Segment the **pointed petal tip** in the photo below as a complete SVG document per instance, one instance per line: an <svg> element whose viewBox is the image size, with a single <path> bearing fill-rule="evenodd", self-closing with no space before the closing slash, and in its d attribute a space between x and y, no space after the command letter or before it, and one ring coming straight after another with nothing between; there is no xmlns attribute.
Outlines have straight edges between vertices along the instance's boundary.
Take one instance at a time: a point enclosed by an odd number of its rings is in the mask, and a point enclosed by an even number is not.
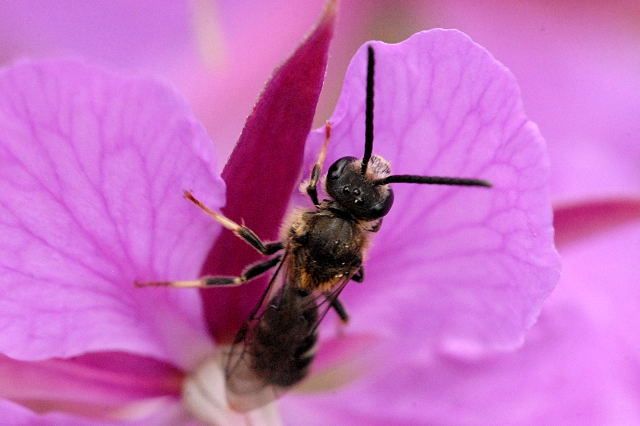
<svg viewBox="0 0 640 426"><path fill-rule="evenodd" d="M326 44L325 61L326 63L328 52L329 44L334 34L336 18L338 10L338 0L329 0L324 7L323 13L309 33L305 36L294 52L289 58L287 62L294 58L302 50L309 44L316 40L319 42Z"/></svg>
<svg viewBox="0 0 640 426"><path fill-rule="evenodd" d="M325 68L327 63L329 45L335 31L335 26L338 9L338 0L329 0L325 5L322 14L310 31L302 40L293 53L282 66L274 71L274 76L288 63L311 45L317 43L322 43L325 50L324 56Z"/></svg>
<svg viewBox="0 0 640 426"><path fill-rule="evenodd" d="M228 200L223 213L234 221L244 218L246 224L262 238L268 240L277 238L279 227L300 174L305 143L310 130L325 76L329 48L335 27L336 1L329 1L318 23L311 32L280 67L276 69L261 94L223 171L222 175L227 185ZM226 289L220 291L211 289L202 293L207 318L211 332L219 341L230 340L256 301L265 283L259 281L250 288ZM253 250L230 233L223 233L212 249L202 271L203 274L238 274L245 266L259 258ZM269 191L255 191L258 183ZM265 166L269 168L269 173L265 175ZM234 253L234 258L230 258L227 253Z"/></svg>
<svg viewBox="0 0 640 426"><path fill-rule="evenodd" d="M320 22L323 23L334 20L337 14L338 8L338 0L329 0L325 5L324 12Z"/></svg>

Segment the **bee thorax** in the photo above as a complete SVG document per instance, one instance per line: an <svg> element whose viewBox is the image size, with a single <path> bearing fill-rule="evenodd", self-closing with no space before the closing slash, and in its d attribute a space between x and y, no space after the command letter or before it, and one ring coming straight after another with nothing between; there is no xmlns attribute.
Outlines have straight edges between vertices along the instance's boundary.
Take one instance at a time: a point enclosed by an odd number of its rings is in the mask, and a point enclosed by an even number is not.
<svg viewBox="0 0 640 426"><path fill-rule="evenodd" d="M291 281L300 288L310 291L316 291L327 292L354 273L361 266L364 247L366 242L365 232L355 221L340 217L327 211L322 213L312 212L303 214L300 218L300 224L295 227L297 233L291 240L289 247L291 255L288 260L288 268L292 277Z"/></svg>

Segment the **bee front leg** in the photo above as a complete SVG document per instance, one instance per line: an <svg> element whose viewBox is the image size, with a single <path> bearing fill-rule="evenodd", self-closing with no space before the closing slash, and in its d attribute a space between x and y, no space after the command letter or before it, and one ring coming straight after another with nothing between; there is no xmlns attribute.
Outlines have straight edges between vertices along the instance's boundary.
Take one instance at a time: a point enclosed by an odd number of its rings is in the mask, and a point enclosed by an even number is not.
<svg viewBox="0 0 640 426"><path fill-rule="evenodd" d="M136 287L165 286L179 288L200 288L223 287L233 287L242 285L263 274L280 263L282 259L281 254L265 261L253 264L246 268L240 276L205 276L195 280L167 281L135 282Z"/></svg>
<svg viewBox="0 0 640 426"><path fill-rule="evenodd" d="M331 125L328 121L325 126L325 140L319 153L318 158L312 169L310 179L308 184L306 188L306 191L315 206L319 206L319 202L317 194L317 184L320 178L322 170L322 166L326 157L326 153L331 134Z"/></svg>
<svg viewBox="0 0 640 426"><path fill-rule="evenodd" d="M238 224L225 216L211 209L199 200L189 191L184 191L184 197L201 209L224 227L231 231L240 238L264 255L271 255L281 250L285 247L282 242L271 242L265 243L249 228L243 225Z"/></svg>

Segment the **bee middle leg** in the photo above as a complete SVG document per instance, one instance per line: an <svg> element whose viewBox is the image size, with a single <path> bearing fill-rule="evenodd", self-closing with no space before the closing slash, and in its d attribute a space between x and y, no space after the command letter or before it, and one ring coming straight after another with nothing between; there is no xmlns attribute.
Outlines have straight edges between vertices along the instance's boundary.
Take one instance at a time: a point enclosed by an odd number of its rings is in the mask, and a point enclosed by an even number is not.
<svg viewBox="0 0 640 426"><path fill-rule="evenodd" d="M211 209L199 200L189 191L185 191L184 196L186 199L192 202L224 227L246 242L262 254L265 255L271 255L284 248L284 244L280 241L276 242L264 242L249 228L243 225L238 224L225 216Z"/></svg>
<svg viewBox="0 0 640 426"><path fill-rule="evenodd" d="M253 264L247 267L240 276L206 276L193 280L171 281L137 282L134 284L139 287L158 286L164 286L180 288L200 288L223 287L233 287L242 285L263 274L280 263L282 259L281 254L265 261Z"/></svg>
<svg viewBox="0 0 640 426"><path fill-rule="evenodd" d="M348 323L349 319L349 316L344 306L337 297L330 301L330 305L332 309L336 312L340 319L344 323ZM362 265L351 278L354 282L362 283L364 279L364 270Z"/></svg>
<svg viewBox="0 0 640 426"><path fill-rule="evenodd" d="M345 309L343 304L342 304L338 298L335 298L330 301L330 305L333 310L334 308L334 310L340 319L343 323L348 323L349 319L349 316Z"/></svg>
<svg viewBox="0 0 640 426"><path fill-rule="evenodd" d="M306 188L306 191L315 206L319 206L319 202L317 192L317 184L320 178L323 164L326 157L326 153L331 134L331 125L328 121L325 126L325 140L319 153L318 158L311 171L311 176L308 184Z"/></svg>

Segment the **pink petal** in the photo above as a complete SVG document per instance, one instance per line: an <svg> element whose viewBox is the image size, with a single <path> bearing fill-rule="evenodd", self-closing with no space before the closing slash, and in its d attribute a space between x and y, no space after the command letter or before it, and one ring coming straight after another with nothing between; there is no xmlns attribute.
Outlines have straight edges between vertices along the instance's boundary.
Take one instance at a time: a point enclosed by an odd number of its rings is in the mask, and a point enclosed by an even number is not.
<svg viewBox="0 0 640 426"><path fill-rule="evenodd" d="M638 3L633 1L607 2L584 2L572 0L559 3L539 1L488 5L481 2L458 2L444 1L424 3L422 21L434 25L459 28L471 35L508 66L518 78L527 112L539 125L548 143L551 166L551 187L554 200L569 202L589 197L636 196L640 177L640 144L636 143L640 130L640 122L637 118L640 110L640 97L636 95L640 84L640 52L637 48L637 27L636 22Z"/></svg>
<svg viewBox="0 0 640 426"><path fill-rule="evenodd" d="M605 233L594 235L590 238L563 248L563 270L561 284L558 288L558 294L552 300L567 304L580 304L603 335L617 338L635 353L629 357L635 360L639 371L634 376L640 377L640 338L637 331L640 327L638 313L640 309L640 269L637 264L640 257L640 224L636 222L620 226Z"/></svg>
<svg viewBox="0 0 640 426"><path fill-rule="evenodd" d="M624 388L622 375L632 373L631 363L618 357L610 341L595 333L588 321L580 312L565 307L549 313L545 311L531 333L525 346L516 353L508 353L473 361L441 356L429 363L420 360L393 366L393 359L387 361L385 374L365 380L335 395L291 398L284 402L285 420L304 419L305 424L329 424L336 422L354 424L429 424L448 425L473 424L510 424L525 425L548 424L590 425L613 424L636 424L640 418L632 408L634 403L631 394L620 393Z"/></svg>
<svg viewBox="0 0 640 426"><path fill-rule="evenodd" d="M40 63L29 62L11 67L0 74L0 164L0 232L3 236L0 246L0 283L4 296L0 302L1 352L14 358L28 360L71 356L93 351L119 351L139 353L182 366L192 365L209 346L197 292L134 288L133 281L197 277L200 265L218 229L204 214L181 198L184 189L192 189L214 207L222 205L224 185L214 172L211 143L184 103L165 87L147 80L123 78L75 62L53 61Z"/></svg>
<svg viewBox="0 0 640 426"><path fill-rule="evenodd" d="M294 390L295 393L318 392L332 391L364 376L368 375L380 358L381 336L370 334L343 333L320 342L318 351L315 356L310 375Z"/></svg>
<svg viewBox="0 0 640 426"><path fill-rule="evenodd" d="M369 377L333 395L303 397L292 394L283 401L285 420L302 419L308 424L329 424L333 423L366 424L497 424L535 425L539 424L598 425L639 424L640 418L637 401L640 397L640 344L637 313L640 308L640 270L636 267L640 254L640 225L626 225L605 234L599 234L567 247L563 252L563 271L561 283L546 304L538 322L527 335L527 342L518 351L469 359L441 354L431 358L416 354L406 361L398 354L380 359L377 368L371 370Z"/></svg>
<svg viewBox="0 0 640 426"><path fill-rule="evenodd" d="M223 177L227 184L228 204L222 212L233 220L242 221L265 240L275 240L278 236L278 230L293 190L297 185L305 142L310 128L323 81L329 45L333 32L335 17L335 3L330 3L317 27L284 65L275 72L246 124L240 139L223 172ZM249 286L234 289L204 290L202 294L205 304L205 312L211 333L218 339L229 341L255 304L265 285L265 279L260 279ZM220 237L209 254L202 273L221 274L238 274L250 263L259 258L258 253L231 233L225 232Z"/></svg>
<svg viewBox="0 0 640 426"><path fill-rule="evenodd" d="M568 244L572 244L630 222L640 222L640 198L614 198L612 199L598 199L561 205L554 207L554 214L555 240L560 248Z"/></svg>
<svg viewBox="0 0 640 426"><path fill-rule="evenodd" d="M351 286L344 291L347 307L354 311L352 329L362 332L375 331L389 334L390 344L397 345L408 338L427 348L436 347L473 354L484 349L511 348L521 343L524 331L533 324L542 303L558 280L558 258L553 246L552 216L547 193L548 167L543 139L522 110L518 89L512 75L483 49L458 31L434 30L417 34L401 44L372 43L377 53L374 151L389 160L395 173L484 178L494 183L491 189L395 184L395 206L386 218L365 265L365 284L361 287ZM363 47L356 55L347 74L341 98L331 119L334 134L327 159L327 164L344 155L362 156L364 143L364 102L365 52ZM322 140L322 133L319 129L311 137L306 158L309 166Z"/></svg>

